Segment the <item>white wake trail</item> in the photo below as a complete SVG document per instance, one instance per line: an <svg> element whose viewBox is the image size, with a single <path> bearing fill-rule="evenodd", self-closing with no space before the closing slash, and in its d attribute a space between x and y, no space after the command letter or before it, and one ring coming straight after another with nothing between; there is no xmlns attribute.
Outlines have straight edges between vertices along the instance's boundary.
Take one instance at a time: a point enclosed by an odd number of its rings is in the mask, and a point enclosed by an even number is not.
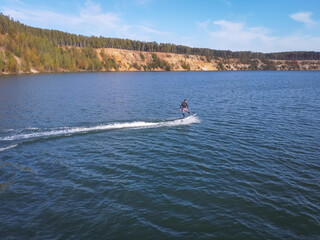
<svg viewBox="0 0 320 240"><path fill-rule="evenodd" d="M13 144L15 145L11 145L7 147L1 148L0 147L0 152L2 152L9 149L13 148L17 146L17 144Z"/></svg>
<svg viewBox="0 0 320 240"><path fill-rule="evenodd" d="M196 123L200 123L200 120L196 117L187 117L189 118L166 121L158 122L146 122L142 121L128 122L121 123L105 124L89 127L70 127L54 129L50 130L30 133L13 135L0 138L0 141L8 141L26 139L44 137L49 137L69 135L83 133L93 132L97 132L106 130L123 129L138 129L149 128L170 127L177 126L188 125Z"/></svg>

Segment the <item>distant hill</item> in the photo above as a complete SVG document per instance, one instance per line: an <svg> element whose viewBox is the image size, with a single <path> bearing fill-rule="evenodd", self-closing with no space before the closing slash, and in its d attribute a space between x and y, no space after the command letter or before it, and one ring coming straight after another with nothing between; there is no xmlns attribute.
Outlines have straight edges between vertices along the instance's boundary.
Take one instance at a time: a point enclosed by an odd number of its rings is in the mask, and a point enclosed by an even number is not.
<svg viewBox="0 0 320 240"><path fill-rule="evenodd" d="M126 39L98 37L88 37L81 35L71 34L55 30L44 29L27 26L0 13L0 74L9 73L67 72L84 71L171 71L190 70L194 71L209 70L320 70L320 52L296 52L264 53L246 51L242 52L236 52L203 48L195 48L167 43L145 42Z"/></svg>

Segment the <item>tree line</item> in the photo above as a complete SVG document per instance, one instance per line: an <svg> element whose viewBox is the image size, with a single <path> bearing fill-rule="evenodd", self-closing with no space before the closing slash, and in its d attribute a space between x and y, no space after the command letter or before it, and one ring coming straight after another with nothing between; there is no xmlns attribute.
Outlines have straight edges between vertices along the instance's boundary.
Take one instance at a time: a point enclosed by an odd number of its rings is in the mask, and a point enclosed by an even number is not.
<svg viewBox="0 0 320 240"><path fill-rule="evenodd" d="M31 36L41 39L51 46L65 46L87 48L113 48L130 50L152 52L162 52L191 55L200 55L206 57L208 62L214 58L239 58L243 60L257 59L264 60L270 59L281 60L320 60L320 52L308 51L281 52L275 53L265 53L246 51L217 50L206 48L193 48L186 46L167 43L148 42L126 39L101 37L91 36L91 37L80 35L72 34L60 31L37 28L28 26L23 24L18 21L15 21L8 16L0 14L0 34L4 34L6 33L12 36L18 35L23 36Z"/></svg>
<svg viewBox="0 0 320 240"><path fill-rule="evenodd" d="M79 71L101 71L103 68L108 71L113 70L118 70L119 66L114 59L110 57L103 51L100 52L100 60L96 50L89 47L78 48L74 47L59 47L46 38L42 38L28 33L16 33L12 35L14 36L0 35L0 46L4 46L4 52L0 51L0 72L9 72L14 73L19 71L19 69L24 72L31 72L31 69L41 72Z"/></svg>

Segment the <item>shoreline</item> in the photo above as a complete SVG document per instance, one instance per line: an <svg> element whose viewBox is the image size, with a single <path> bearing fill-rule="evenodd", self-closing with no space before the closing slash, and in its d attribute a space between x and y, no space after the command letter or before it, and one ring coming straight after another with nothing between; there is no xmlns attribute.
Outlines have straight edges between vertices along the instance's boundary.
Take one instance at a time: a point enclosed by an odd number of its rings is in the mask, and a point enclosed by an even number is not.
<svg viewBox="0 0 320 240"><path fill-rule="evenodd" d="M201 70L189 70L191 71L183 70L178 70L166 71L163 70L159 71L70 71L50 72L26 72L14 73L10 73L4 72L6 73L0 73L0 77L3 76L24 75L31 75L52 74L62 74L87 73L149 73L153 72L154 73L175 72L175 73L180 72L319 72L320 70L209 70L205 71Z"/></svg>

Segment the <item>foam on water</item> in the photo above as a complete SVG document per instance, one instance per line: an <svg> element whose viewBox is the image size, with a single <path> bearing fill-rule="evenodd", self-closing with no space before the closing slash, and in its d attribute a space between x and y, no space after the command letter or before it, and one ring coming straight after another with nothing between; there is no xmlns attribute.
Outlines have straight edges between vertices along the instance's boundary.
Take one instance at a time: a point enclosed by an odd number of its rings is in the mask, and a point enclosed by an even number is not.
<svg viewBox="0 0 320 240"><path fill-rule="evenodd" d="M2 152L9 149L13 148L17 146L17 144L14 144L7 147L1 148L0 147L0 152Z"/></svg>
<svg viewBox="0 0 320 240"><path fill-rule="evenodd" d="M44 131L39 130L41 129L34 129L38 131L29 133L12 135L0 138L0 141L9 141L25 139L44 137L50 137L68 135L83 133L96 132L108 130L121 129L138 129L149 128L170 127L193 124L196 123L200 123L199 117L187 117L189 118L157 122L151 122L139 121L118 123L106 124L88 127L68 127L51 129Z"/></svg>

